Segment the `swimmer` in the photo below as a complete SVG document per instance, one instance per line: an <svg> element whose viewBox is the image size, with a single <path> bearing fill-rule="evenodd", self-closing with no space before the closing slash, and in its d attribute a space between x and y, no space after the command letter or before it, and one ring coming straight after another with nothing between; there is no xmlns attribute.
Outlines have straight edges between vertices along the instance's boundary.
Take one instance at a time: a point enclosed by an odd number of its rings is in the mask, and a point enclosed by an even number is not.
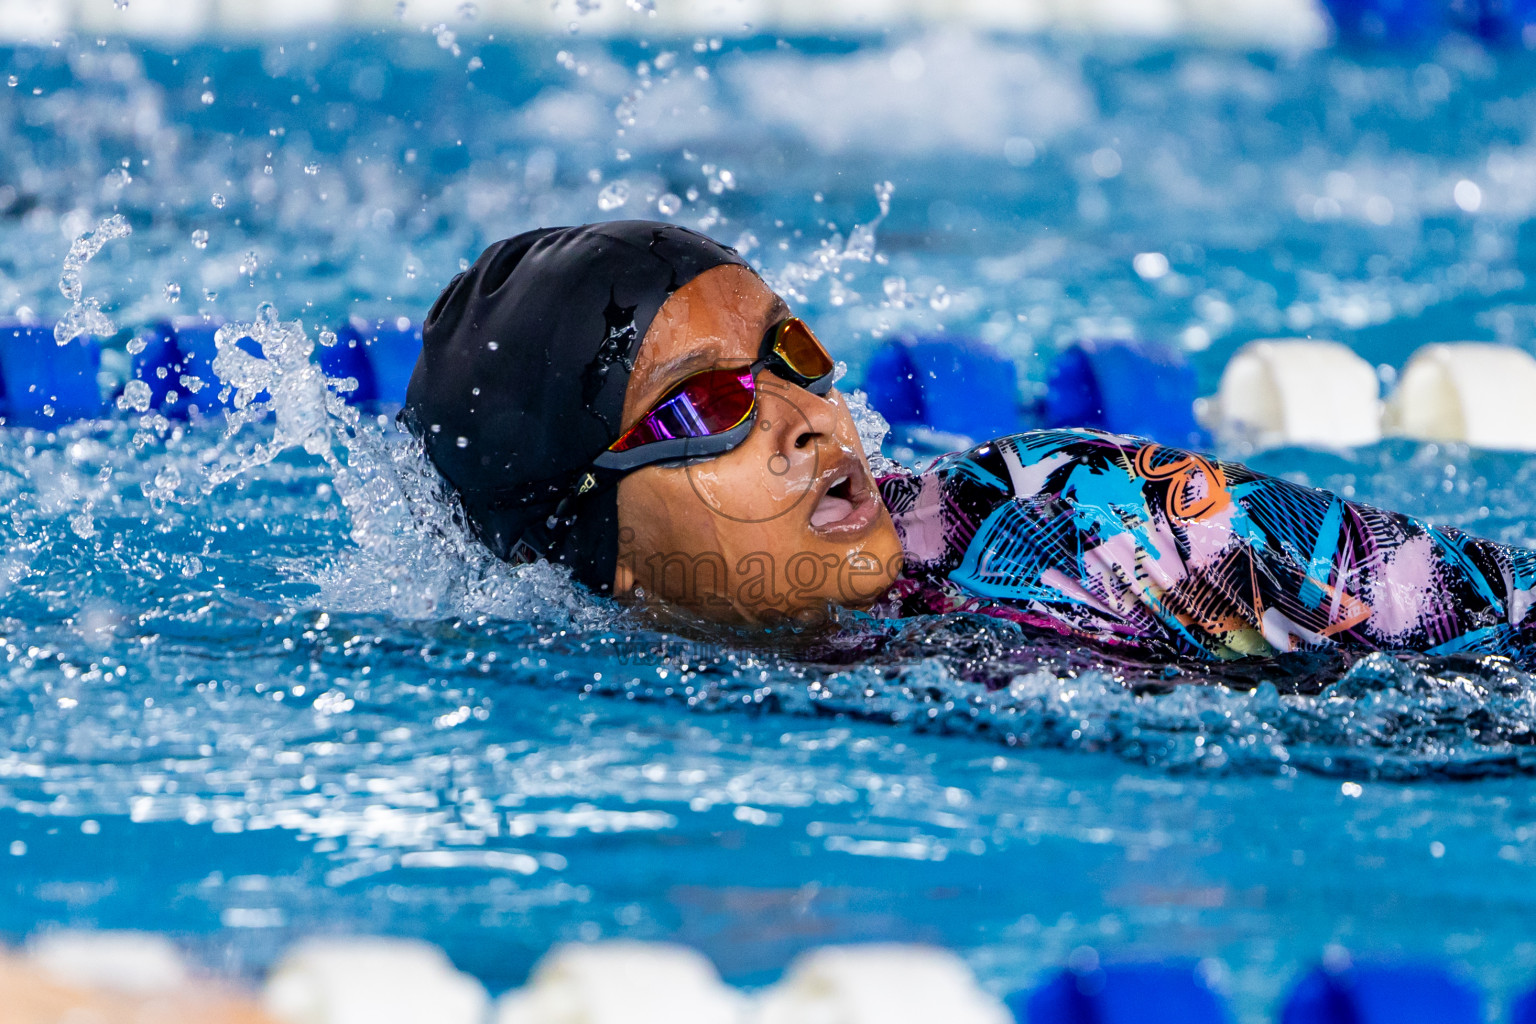
<svg viewBox="0 0 1536 1024"><path fill-rule="evenodd" d="M1502 546L1152 441L1085 430L1027 431L946 456L920 474L892 465L872 472L828 349L736 252L686 228L629 221L530 232L493 245L446 289L430 311L402 417L456 495L476 536L506 561L554 561L596 593L645 604L677 606L721 622L811 621L837 605L889 616L970 611L1149 655L1224 660L1332 647L1524 656L1536 642L1536 552Z"/></svg>

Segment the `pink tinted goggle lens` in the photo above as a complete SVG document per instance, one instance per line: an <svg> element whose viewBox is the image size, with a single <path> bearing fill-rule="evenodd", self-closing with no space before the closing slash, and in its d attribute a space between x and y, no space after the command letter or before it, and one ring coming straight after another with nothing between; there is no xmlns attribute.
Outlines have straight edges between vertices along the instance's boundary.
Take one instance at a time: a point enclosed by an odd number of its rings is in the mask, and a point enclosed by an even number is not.
<svg viewBox="0 0 1536 1024"><path fill-rule="evenodd" d="M632 427L610 446L610 452L625 452L646 444L682 438L700 438L727 432L743 423L755 407L755 381L751 368L706 370L689 376L672 388Z"/></svg>

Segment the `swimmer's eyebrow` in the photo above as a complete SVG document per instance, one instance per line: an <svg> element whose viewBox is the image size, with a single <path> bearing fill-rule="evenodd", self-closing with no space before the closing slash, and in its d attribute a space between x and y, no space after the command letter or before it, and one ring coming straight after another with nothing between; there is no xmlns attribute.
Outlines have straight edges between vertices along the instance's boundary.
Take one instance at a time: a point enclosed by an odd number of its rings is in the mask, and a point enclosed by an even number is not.
<svg viewBox="0 0 1536 1024"><path fill-rule="evenodd" d="M791 309L782 297L775 295L773 302L765 312L761 325L760 335L766 335L768 330L791 315Z"/></svg>
<svg viewBox="0 0 1536 1024"><path fill-rule="evenodd" d="M717 360L708 351L694 350L682 354L661 365L651 376L651 380L664 381L670 387L696 371L714 366ZM759 322L757 340L767 333L768 329L790 315L790 307L781 297L776 295Z"/></svg>
<svg viewBox="0 0 1536 1024"><path fill-rule="evenodd" d="M706 350L694 350L678 356L661 365L651 376L651 381L664 381L669 388L697 370L704 369L715 363L715 358Z"/></svg>

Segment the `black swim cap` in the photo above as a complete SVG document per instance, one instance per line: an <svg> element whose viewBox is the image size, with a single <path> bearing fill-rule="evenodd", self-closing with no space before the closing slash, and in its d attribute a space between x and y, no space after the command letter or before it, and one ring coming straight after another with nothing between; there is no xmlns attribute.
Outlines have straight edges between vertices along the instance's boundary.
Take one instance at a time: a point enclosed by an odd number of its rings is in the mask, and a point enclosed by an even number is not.
<svg viewBox="0 0 1536 1024"><path fill-rule="evenodd" d="M422 350L407 391L404 421L424 442L428 456L459 494L472 527L493 552L507 561L541 557L568 565L576 579L601 594L611 591L618 552L616 489L611 487L581 502L552 533L546 528L556 507L593 460L620 436L624 394L642 341L656 313L671 294L704 271L726 264L747 265L734 251L688 229L659 222L623 221L531 231L489 246L469 270L456 276L431 308L424 325Z"/></svg>

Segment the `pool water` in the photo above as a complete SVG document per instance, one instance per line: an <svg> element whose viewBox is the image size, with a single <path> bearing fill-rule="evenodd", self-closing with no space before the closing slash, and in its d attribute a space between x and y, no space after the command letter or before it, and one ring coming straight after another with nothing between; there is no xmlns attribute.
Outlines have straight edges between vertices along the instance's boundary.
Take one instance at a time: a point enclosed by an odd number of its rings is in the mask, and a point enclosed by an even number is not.
<svg viewBox="0 0 1536 1024"><path fill-rule="evenodd" d="M1247 1021L1265 1020L1291 978L1324 955L1429 957L1454 964L1501 1001L1536 978L1536 677L1496 660L1319 657L1223 670L1111 663L964 617L888 623L850 614L835 638L676 633L582 595L553 570L494 565L433 500L433 477L388 418L327 401L310 350L349 315L419 318L446 280L487 242L533 225L622 216L668 216L742 247L849 364L850 384L881 339L902 331L971 333L1013 356L1033 389L1062 341L1133 332L1180 342L1211 389L1228 354L1253 337L1305 333L1345 341L1391 376L1418 344L1469 337L1531 346L1536 69L1457 38L1430 52L1247 54L1189 44L935 32L833 40L498 39L469 22L454 30L162 47L92 38L4 51L0 111L0 310L54 321L73 308L57 282L72 240L116 212L131 226L81 269L82 294L124 328L108 348L123 354L133 326L200 312L246 322L279 361L246 383L274 407L244 423L173 423L127 405L108 420L0 439L0 736L0 935L16 940L48 924L161 929L214 966L256 975L297 935L342 931L426 936L495 989L517 984L552 942L620 935L691 942L741 985L768 983L800 949L862 939L926 941L957 949L995 992L1026 986L1085 946L1110 959L1193 958ZM1390 442L1353 453L1227 451L1266 470L1513 543L1536 544L1536 464L1523 456Z"/></svg>

